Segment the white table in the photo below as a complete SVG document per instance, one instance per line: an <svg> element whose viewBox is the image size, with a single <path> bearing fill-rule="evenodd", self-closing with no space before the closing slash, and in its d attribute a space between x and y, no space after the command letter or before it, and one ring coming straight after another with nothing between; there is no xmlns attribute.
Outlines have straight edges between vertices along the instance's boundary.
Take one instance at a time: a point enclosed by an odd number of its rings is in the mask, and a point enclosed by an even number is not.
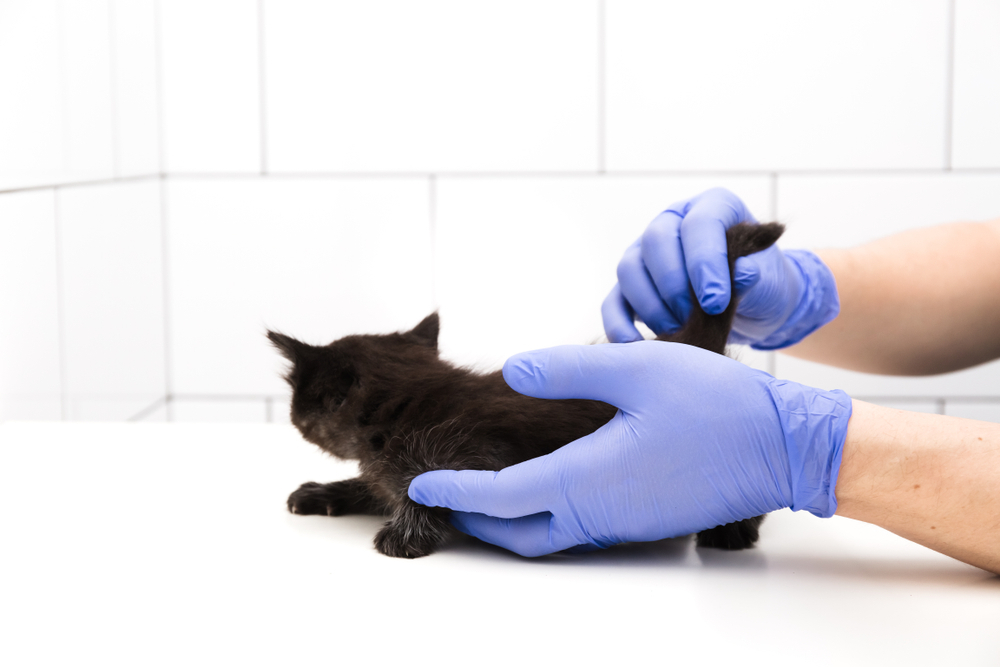
<svg viewBox="0 0 1000 667"><path fill-rule="evenodd" d="M819 520L803 513L777 512L766 520L758 549L734 553L694 549L689 539L620 546L603 552L528 560L466 538L429 557L410 561L381 557L371 544L381 520L371 517L299 517L285 511L285 497L303 481L328 481L353 475L354 466L328 459L287 425L0 423L0 661L2 665L150 665L453 664L645 664L649 662L694 665L1000 665L1000 578L937 554L874 527L845 519Z"/></svg>

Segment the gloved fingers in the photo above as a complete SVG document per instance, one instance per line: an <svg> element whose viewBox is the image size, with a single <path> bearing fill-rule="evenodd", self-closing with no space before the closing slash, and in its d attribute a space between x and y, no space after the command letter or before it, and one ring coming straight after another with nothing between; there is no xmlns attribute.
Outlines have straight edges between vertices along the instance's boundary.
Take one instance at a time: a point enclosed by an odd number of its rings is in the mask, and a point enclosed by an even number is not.
<svg viewBox="0 0 1000 667"><path fill-rule="evenodd" d="M617 272L618 283L623 296L638 317L651 329L658 334L676 330L679 325L661 297L642 259L642 247L638 244L634 244L627 249L618 265Z"/></svg>
<svg viewBox="0 0 1000 667"><path fill-rule="evenodd" d="M601 309L604 328L610 342L615 343L626 343L642 340L642 336L634 324L634 313L622 294L620 287L617 283L603 302Z"/></svg>
<svg viewBox="0 0 1000 667"><path fill-rule="evenodd" d="M504 519L477 513L453 512L451 516L451 522L459 531L526 557L536 557L556 552L576 545L552 543L553 534L550 528L553 519L552 514L545 512L517 518Z"/></svg>
<svg viewBox="0 0 1000 667"><path fill-rule="evenodd" d="M786 260L782 252L774 245L762 251L738 260L734 271L738 279L740 272L756 273L760 276L756 284L756 288L743 294L737 310L738 318L750 318L764 323L769 322L773 324L772 328L780 324L797 302L792 300L791 293L797 292L798 282L794 273L786 270Z"/></svg>
<svg viewBox="0 0 1000 667"><path fill-rule="evenodd" d="M752 344L767 337L780 324L777 320L785 307L786 299L775 279L773 263L775 257L781 262L779 250L773 246L763 251L737 260L734 267L734 281L739 302L730 337L731 342Z"/></svg>
<svg viewBox="0 0 1000 667"><path fill-rule="evenodd" d="M709 314L720 314L728 306L731 295L726 236L726 229L741 222L755 220L741 200L729 191L719 188L705 192L697 197L681 223L680 232L687 273L701 307Z"/></svg>
<svg viewBox="0 0 1000 667"><path fill-rule="evenodd" d="M660 297L666 304L673 318L673 325L667 332L677 331L687 320L692 308L690 293L690 285L685 264L680 234L681 216L670 209L662 213L649 224L641 239L642 260L654 283Z"/></svg>
<svg viewBox="0 0 1000 667"><path fill-rule="evenodd" d="M756 255L738 258L735 263L733 279L738 297L742 297L746 292L760 281L762 273L760 264Z"/></svg>
<svg viewBox="0 0 1000 667"><path fill-rule="evenodd" d="M550 496L557 486L547 480L546 457L539 457L504 469L498 472L469 470L456 471L452 470L433 471L421 474L411 481L408 491L411 500L427 506L446 507L457 511L481 513L500 518L515 518L548 511Z"/></svg>
<svg viewBox="0 0 1000 667"><path fill-rule="evenodd" d="M509 358L503 366L503 377L510 387L522 394L540 398L556 399L577 398L603 401L629 412L637 412L649 401L641 388L649 381L658 381L663 369L653 367L662 363L672 350L672 344L655 341L641 341L625 345L614 344L562 346L522 353Z"/></svg>

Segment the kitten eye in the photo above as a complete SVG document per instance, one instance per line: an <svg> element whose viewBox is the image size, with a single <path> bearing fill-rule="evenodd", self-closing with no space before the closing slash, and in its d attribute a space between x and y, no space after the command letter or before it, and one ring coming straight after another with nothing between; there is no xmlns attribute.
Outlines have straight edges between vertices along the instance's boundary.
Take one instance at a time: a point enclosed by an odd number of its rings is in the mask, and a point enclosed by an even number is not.
<svg viewBox="0 0 1000 667"><path fill-rule="evenodd" d="M325 401L326 405L326 409L331 412L335 412L339 410L345 404L347 399L346 395L341 397L330 397Z"/></svg>

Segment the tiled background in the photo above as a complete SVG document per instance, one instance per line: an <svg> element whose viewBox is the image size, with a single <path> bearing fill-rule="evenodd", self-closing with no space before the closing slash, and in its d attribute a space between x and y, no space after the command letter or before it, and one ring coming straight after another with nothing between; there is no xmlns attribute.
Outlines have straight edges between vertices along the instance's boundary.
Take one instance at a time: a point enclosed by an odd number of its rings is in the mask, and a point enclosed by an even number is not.
<svg viewBox="0 0 1000 667"><path fill-rule="evenodd" d="M1000 3L996 0L901 0L656 2L631 0L384 1L226 0L10 0L0 3L0 419L286 421L287 393L277 374L282 365L261 334L271 326L319 344L348 333L406 329L437 307L443 315L442 354L455 361L490 368L515 351L600 337L599 303L612 284L618 256L657 212L675 200L719 184L737 192L760 218L778 218L790 226L784 247L857 244L904 228L1000 216ZM884 378L829 369L786 357L745 352L744 359L782 376L907 408L1000 420L1000 364L932 378Z"/></svg>

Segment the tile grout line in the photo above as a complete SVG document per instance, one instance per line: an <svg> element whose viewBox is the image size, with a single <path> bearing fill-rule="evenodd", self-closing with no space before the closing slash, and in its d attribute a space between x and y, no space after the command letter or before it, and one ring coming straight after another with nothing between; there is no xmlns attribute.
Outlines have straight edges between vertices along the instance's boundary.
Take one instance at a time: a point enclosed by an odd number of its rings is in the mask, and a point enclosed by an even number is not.
<svg viewBox="0 0 1000 667"><path fill-rule="evenodd" d="M265 0L257 0L258 18L258 51L259 103L260 147L261 175L267 175L268 171L267 154L267 135L266 94L265 50L264 1Z"/></svg>
<svg viewBox="0 0 1000 667"><path fill-rule="evenodd" d="M815 169L793 170L756 169L748 170L615 170L600 172L593 170L583 170L533 171L529 170L444 172L440 171L379 172L375 171L343 171L339 172L309 171L268 172L267 176L275 178L298 179L395 179L436 177L445 178L530 178L611 177L625 178L634 177L748 177L829 176L833 177L848 176L916 176L950 174L1000 175L1000 167L950 169L946 171L940 168L884 169ZM249 171L245 172L173 172L167 175L173 178L186 179L240 179L260 177L258 172Z"/></svg>
<svg viewBox="0 0 1000 667"><path fill-rule="evenodd" d="M953 174L958 175L1000 175L1000 168L988 168L932 169L842 169L789 171L755 170L734 171L726 170L711 171L701 170L630 170L598 172L592 171L428 172L307 172L267 173L268 178L277 178L307 180L313 179L346 180L370 179L377 180L437 178L565 178L569 177L584 178L608 177L613 178L657 177L672 178L695 177L772 177L776 179L786 176L909 176ZM108 178L39 184L0 189L0 195L43 190L93 186L165 178L188 180L210 180L259 178L262 174L255 172L178 172L169 174L161 172Z"/></svg>
<svg viewBox="0 0 1000 667"><path fill-rule="evenodd" d="M116 33L117 26L115 10L115 0L108 0L109 58L109 69L111 104L110 114L112 137L112 174L115 179L120 176L120 133L118 109L118 91Z"/></svg>
<svg viewBox="0 0 1000 667"><path fill-rule="evenodd" d="M283 397L270 394L235 394L221 393L217 394L205 393L183 393L170 396L172 400L216 402L220 401L241 402L273 401Z"/></svg>
<svg viewBox="0 0 1000 667"><path fill-rule="evenodd" d="M126 419L125 422L139 422L143 420L151 414L162 405L166 405L167 398L165 395L157 398L153 402Z"/></svg>
<svg viewBox="0 0 1000 667"><path fill-rule="evenodd" d="M157 124L158 172L160 207L161 241L161 258L164 340L164 387L165 391L164 402L167 422L173 422L173 399L172 392L170 328L168 251L167 246L168 237L167 228L165 127L163 71L163 48L161 4L159 0L154 0L154 36L155 70Z"/></svg>
<svg viewBox="0 0 1000 667"><path fill-rule="evenodd" d="M778 221L778 172L772 172L770 175L770 221ZM777 352L772 350L768 354L766 364L767 373L776 378L777 372Z"/></svg>
<svg viewBox="0 0 1000 667"><path fill-rule="evenodd" d="M155 73L156 93L157 125L158 160L158 170L161 177L165 174L165 139L163 101L163 79L161 21L160 0L154 0L154 45L156 69Z"/></svg>
<svg viewBox="0 0 1000 667"><path fill-rule="evenodd" d="M770 175L770 204L771 210L770 221L778 221L778 172L772 172ZM776 377L777 373L777 352L773 350L768 353L766 365L767 371L772 377Z"/></svg>
<svg viewBox="0 0 1000 667"><path fill-rule="evenodd" d="M159 178L161 174L142 174L138 175L80 181L75 182L51 183L18 187L5 189L0 189L0 195L36 191L41 191L51 189L63 189L75 187L95 186L126 182L132 182Z"/></svg>
<svg viewBox="0 0 1000 667"><path fill-rule="evenodd" d="M437 300L436 287L436 247L437 243L436 232L437 204L437 180L435 175L431 174L428 178L429 229L430 235L431 291L432 303L435 313L439 308Z"/></svg>
<svg viewBox="0 0 1000 667"><path fill-rule="evenodd" d="M69 148L71 136L70 120L70 112L68 106L68 74L66 36L64 2L59 0L56 7L57 23L58 60L61 124L61 174L64 178L69 172Z"/></svg>
<svg viewBox="0 0 1000 667"><path fill-rule="evenodd" d="M944 168L947 172L952 170L954 115L955 38L956 26L956 0L949 0L948 7L947 33L946 38L947 43L946 62L946 82L944 156Z"/></svg>
<svg viewBox="0 0 1000 667"><path fill-rule="evenodd" d="M57 300L58 352L59 357L60 395L60 418L65 422L68 418L68 391L67 368L66 329L65 285L61 233L61 228L59 200L59 188L53 188L53 216L55 247Z"/></svg>
<svg viewBox="0 0 1000 667"><path fill-rule="evenodd" d="M771 208L770 215L770 221L778 221L778 173L773 171L770 175L770 204Z"/></svg>
<svg viewBox="0 0 1000 667"><path fill-rule="evenodd" d="M173 392L171 322L170 297L169 247L167 193L167 185L165 177L161 177L159 182L161 241L162 281L162 298L164 337L164 378L165 402L168 422L173 421Z"/></svg>
<svg viewBox="0 0 1000 667"><path fill-rule="evenodd" d="M946 40L946 76L944 132L944 171L952 171L953 116L954 74L955 74L954 61L956 22L955 18L956 10L956 0L948 0L948 12Z"/></svg>
<svg viewBox="0 0 1000 667"><path fill-rule="evenodd" d="M598 0L597 5L598 12L597 31L597 102L598 106L597 113L597 170L599 174L604 174L606 170L606 38L605 34L606 26L606 5L605 0Z"/></svg>

